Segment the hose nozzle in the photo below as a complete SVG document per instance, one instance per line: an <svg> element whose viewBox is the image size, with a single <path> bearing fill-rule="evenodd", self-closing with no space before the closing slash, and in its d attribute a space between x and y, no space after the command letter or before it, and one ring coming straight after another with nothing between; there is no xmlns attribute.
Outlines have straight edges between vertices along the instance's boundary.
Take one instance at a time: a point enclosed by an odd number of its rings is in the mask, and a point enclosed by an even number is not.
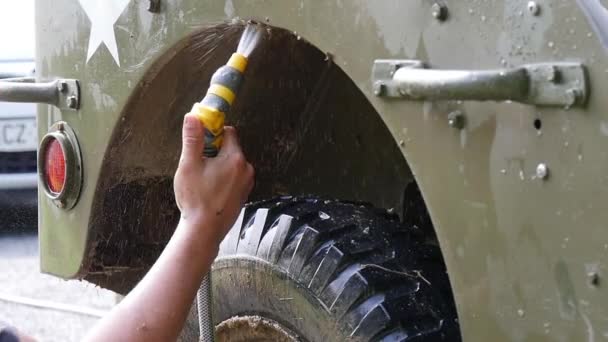
<svg viewBox="0 0 608 342"><path fill-rule="evenodd" d="M210 82L210 86L201 102L195 103L190 113L194 114L203 124L205 128L205 148L204 155L208 157L216 156L222 144L225 115L229 110L237 94L243 79L243 75L247 66L248 58L239 53L233 53L226 65L219 68L213 75Z"/></svg>

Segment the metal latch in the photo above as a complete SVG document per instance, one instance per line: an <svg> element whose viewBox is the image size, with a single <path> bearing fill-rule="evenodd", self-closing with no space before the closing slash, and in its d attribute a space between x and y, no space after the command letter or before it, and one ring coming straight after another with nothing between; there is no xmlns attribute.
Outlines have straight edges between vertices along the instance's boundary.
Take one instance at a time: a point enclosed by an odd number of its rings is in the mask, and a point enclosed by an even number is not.
<svg viewBox="0 0 608 342"><path fill-rule="evenodd" d="M43 103L53 105L63 110L78 110L80 106L80 90L78 80L70 79L59 79L54 81L39 83L36 82L34 77L18 77L12 78L0 79L0 102L18 102Z"/></svg>
<svg viewBox="0 0 608 342"><path fill-rule="evenodd" d="M528 64L513 68L486 70L439 70L429 69L423 62L416 60L375 60L372 72L373 89L376 96L393 97L411 100L466 100L489 101L513 101L541 106L561 106L565 107L584 106L587 101L589 91L586 71L582 64L569 62Z"/></svg>

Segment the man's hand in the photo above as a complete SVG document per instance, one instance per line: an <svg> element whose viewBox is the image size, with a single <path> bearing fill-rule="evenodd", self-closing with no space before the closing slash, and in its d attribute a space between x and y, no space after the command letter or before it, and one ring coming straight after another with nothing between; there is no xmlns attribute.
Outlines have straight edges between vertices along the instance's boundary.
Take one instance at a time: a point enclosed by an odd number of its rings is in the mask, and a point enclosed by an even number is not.
<svg viewBox="0 0 608 342"><path fill-rule="evenodd" d="M146 275L121 303L92 330L85 340L92 341L175 341L182 328L197 291L205 274L210 270L211 264L216 256L219 244L235 220L253 185L253 168L245 159L238 144L235 131L230 127L225 127L224 144L216 158L203 158L204 141L203 134L203 127L196 117L186 114L183 129L183 145L181 157L174 181L174 186L177 202L182 214L182 218L172 237L158 259Z"/></svg>
<svg viewBox="0 0 608 342"><path fill-rule="evenodd" d="M203 158L204 142L204 133L203 126L195 116L187 114L184 119L182 138L182 151L181 156L174 180L174 187L177 204L181 212L182 219L192 225L209 233L208 237L219 243L235 220L242 206L245 202L254 184L254 169L246 160L240 148L234 128L225 126L223 146L216 158Z"/></svg>

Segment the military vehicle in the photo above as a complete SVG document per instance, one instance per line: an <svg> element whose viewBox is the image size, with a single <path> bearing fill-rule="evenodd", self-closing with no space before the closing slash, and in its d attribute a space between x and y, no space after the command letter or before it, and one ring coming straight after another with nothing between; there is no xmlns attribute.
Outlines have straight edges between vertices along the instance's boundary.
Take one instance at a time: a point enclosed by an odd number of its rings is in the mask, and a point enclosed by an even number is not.
<svg viewBox="0 0 608 342"><path fill-rule="evenodd" d="M418 0L344 1L155 0L139 1L37 0L37 71L35 83L3 83L2 99L44 102L38 107L41 271L61 277L83 279L126 294L152 264L173 232L179 214L173 200L172 179L179 153L182 116L203 96L212 73L225 62L237 44L243 20L255 19L268 25L267 36L252 54L243 87L227 121L237 127L246 156L256 168L256 186L248 204L221 246L213 271L214 313L219 338L229 339L334 341L339 340L591 341L608 338L608 298L604 283L607 254L608 151L602 147L608 140L608 97L602 95L608 81L608 4L605 0L467 1Z"/></svg>

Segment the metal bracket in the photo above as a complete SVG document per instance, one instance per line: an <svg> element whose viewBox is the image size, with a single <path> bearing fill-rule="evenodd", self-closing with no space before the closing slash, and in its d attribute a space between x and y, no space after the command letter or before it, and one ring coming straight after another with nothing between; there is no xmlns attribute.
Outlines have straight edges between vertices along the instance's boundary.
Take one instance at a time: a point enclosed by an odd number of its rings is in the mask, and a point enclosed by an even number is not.
<svg viewBox="0 0 608 342"><path fill-rule="evenodd" d="M62 110L78 110L80 107L80 92L79 81L74 79L61 79L49 82L40 83L36 83L34 77L25 77L21 78L12 78L0 80L0 102L17 102L44 103L56 106Z"/></svg>
<svg viewBox="0 0 608 342"><path fill-rule="evenodd" d="M508 69L480 70L435 70L427 68L423 62L416 60L375 60L372 72L373 91L376 96L393 97L411 100L466 100L489 101L513 101L542 106L582 107L586 104L589 92L587 74L583 65L579 63L546 63L530 64Z"/></svg>

